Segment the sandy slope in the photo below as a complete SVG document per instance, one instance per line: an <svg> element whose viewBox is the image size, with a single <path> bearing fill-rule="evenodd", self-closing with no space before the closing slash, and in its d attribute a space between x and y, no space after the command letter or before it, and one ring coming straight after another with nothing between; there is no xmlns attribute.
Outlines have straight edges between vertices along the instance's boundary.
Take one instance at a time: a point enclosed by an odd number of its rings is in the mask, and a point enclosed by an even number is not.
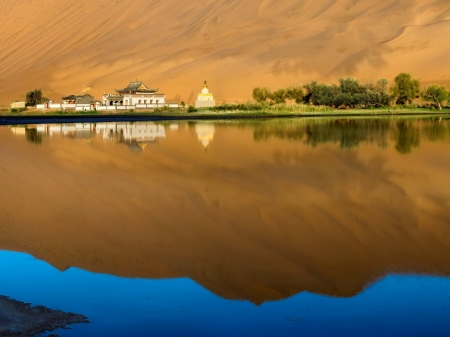
<svg viewBox="0 0 450 337"><path fill-rule="evenodd" d="M220 100L232 101L249 98L254 86L267 85L273 88L312 80L333 80L340 76L357 76L366 81L381 77L392 78L401 71L411 72L424 80L450 83L450 45L444 42L450 37L450 0L282 0L196 0L186 1L164 0L77 1L71 0L1 0L0 5L0 60L0 103L8 103L33 87L42 87L51 98L58 100L62 94L89 92L97 96L116 87L120 87L137 78L145 81L148 85L158 87L172 99L193 101L204 79L208 79L212 90Z"/></svg>

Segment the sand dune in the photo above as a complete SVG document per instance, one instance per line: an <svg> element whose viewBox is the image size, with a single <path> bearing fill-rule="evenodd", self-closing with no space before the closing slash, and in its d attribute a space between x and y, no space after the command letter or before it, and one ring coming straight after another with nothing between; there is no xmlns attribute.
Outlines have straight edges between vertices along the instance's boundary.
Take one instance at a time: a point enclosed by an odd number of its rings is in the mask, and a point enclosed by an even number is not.
<svg viewBox="0 0 450 337"><path fill-rule="evenodd" d="M365 81L383 77L391 79L401 71L410 72L428 82L450 83L450 46L445 42L450 35L450 1L446 0L321 0L317 1L233 0L195 0L184 2L169 0L73 1L2 0L0 4L0 54L1 64L0 87L0 104L19 98L29 89L41 87L51 99L58 100L65 94L87 92L99 97L105 91L110 92L116 87L123 87L131 80L139 79L167 94L169 99L193 102L204 78L209 80L211 89L220 101L233 102L250 98L252 88L264 84L273 88L306 82L311 80L332 81L341 76L356 76Z"/></svg>

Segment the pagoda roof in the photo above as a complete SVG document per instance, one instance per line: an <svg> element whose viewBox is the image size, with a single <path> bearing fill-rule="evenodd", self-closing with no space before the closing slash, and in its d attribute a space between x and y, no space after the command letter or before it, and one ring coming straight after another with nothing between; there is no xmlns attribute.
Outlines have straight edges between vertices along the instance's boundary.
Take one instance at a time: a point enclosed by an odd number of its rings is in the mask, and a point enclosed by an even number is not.
<svg viewBox="0 0 450 337"><path fill-rule="evenodd" d="M62 100L67 101L76 101L79 103L86 104L90 102L91 103L92 103L96 102L95 98L91 95L87 94L83 95L71 95L63 97L62 96Z"/></svg>
<svg viewBox="0 0 450 337"><path fill-rule="evenodd" d="M158 91L158 89L153 89L149 88L141 81L137 81L133 82L129 82L131 83L126 87L122 89L114 89L118 92L141 92L154 93Z"/></svg>

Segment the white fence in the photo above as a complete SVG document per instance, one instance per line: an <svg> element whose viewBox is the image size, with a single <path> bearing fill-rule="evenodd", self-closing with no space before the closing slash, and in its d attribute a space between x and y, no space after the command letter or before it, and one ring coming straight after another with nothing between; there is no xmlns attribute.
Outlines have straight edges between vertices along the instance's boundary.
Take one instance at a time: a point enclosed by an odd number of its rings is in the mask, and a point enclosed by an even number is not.
<svg viewBox="0 0 450 337"><path fill-rule="evenodd" d="M171 103L167 104L147 104L125 105L105 105L97 106L96 109L100 111L103 110L126 110L145 109L152 109L166 107L173 109L179 108L179 104L175 103Z"/></svg>
<svg viewBox="0 0 450 337"><path fill-rule="evenodd" d="M179 108L179 104L175 103L167 103L163 104L147 104L125 105L96 105L94 110L103 111L131 110L140 109L153 109L158 108L167 107L171 109L175 109ZM73 109L77 111L85 111L90 110L94 107L90 104L55 104L39 104L35 107L38 109L47 109L45 108L54 109Z"/></svg>

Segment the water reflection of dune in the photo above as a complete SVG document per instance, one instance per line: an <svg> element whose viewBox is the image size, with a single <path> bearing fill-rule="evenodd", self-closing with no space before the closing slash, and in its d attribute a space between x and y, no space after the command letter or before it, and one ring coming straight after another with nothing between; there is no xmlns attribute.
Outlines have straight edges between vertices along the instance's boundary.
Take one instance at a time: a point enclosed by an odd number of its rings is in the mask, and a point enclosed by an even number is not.
<svg viewBox="0 0 450 337"><path fill-rule="evenodd" d="M353 151L344 151L330 142L315 148L303 143L275 138L262 142L254 142L254 132L265 123L254 128L238 128L215 125L214 149L205 156L199 145L195 128L180 128L157 147L149 147L139 157L102 139L100 135L87 142L81 139L53 138L37 147L5 129L0 129L2 159L0 163L2 216L0 220L0 248L28 252L62 269L72 265L91 271L131 277L155 278L188 276L223 297L250 300L256 303L283 298L304 291L340 296L352 296L362 290L366 285L389 272L415 272L450 276L450 268L446 258L450 252L449 204L450 200L449 158L441 154L448 151L448 143L423 140L420 148L406 156L397 152L395 141L382 148L363 142ZM422 131L426 124L413 124ZM388 133L387 140L395 138L394 133Z"/></svg>

